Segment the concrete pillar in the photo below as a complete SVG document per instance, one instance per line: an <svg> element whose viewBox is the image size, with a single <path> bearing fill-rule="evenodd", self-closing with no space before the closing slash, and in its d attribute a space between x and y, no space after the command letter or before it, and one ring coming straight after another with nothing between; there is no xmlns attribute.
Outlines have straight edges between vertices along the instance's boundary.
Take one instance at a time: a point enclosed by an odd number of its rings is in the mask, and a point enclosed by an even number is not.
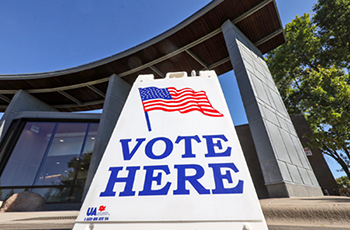
<svg viewBox="0 0 350 230"><path fill-rule="evenodd" d="M0 121L0 142L3 137L11 123L16 113L23 111L57 111L57 110L24 91L25 90L21 90L17 91L6 110L2 117Z"/></svg>
<svg viewBox="0 0 350 230"><path fill-rule="evenodd" d="M83 199L84 199L87 193L93 178L109 141L111 135L113 131L131 88L129 84L116 75L114 73L110 78L107 91L102 113L96 138L90 165L84 190Z"/></svg>
<svg viewBox="0 0 350 230"><path fill-rule="evenodd" d="M222 30L240 91L254 142L257 152L266 186L270 197L290 197L313 196L321 196L323 195L315 176L304 152L288 113L284 105L267 66L259 49L235 27L229 19L222 26Z"/></svg>

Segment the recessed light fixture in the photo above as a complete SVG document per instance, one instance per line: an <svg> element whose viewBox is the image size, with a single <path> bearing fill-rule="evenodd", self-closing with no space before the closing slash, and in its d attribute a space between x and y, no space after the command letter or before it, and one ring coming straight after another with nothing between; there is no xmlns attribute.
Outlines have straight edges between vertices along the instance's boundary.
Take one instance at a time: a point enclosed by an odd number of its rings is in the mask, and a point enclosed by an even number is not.
<svg viewBox="0 0 350 230"><path fill-rule="evenodd" d="M32 125L30 129L31 131L37 134L38 134L40 130L41 129L37 126Z"/></svg>
<svg viewBox="0 0 350 230"><path fill-rule="evenodd" d="M60 142L64 142L64 140L62 139L60 139Z"/></svg>

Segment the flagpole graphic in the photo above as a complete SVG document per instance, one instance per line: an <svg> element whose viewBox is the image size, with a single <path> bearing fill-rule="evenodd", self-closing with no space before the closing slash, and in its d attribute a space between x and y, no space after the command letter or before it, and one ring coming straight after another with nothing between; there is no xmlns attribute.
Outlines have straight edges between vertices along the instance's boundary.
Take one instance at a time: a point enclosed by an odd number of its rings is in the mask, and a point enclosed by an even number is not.
<svg viewBox="0 0 350 230"><path fill-rule="evenodd" d="M214 117L220 117L224 116L220 112L213 108L207 96L205 91L195 91L190 88L177 89L173 87L164 88L150 87L144 88L139 88L140 95L145 114L148 130L151 131L151 127L148 112L155 110L161 110L167 112L171 112L178 111L181 113L188 113L194 111L198 111L207 116Z"/></svg>
<svg viewBox="0 0 350 230"><path fill-rule="evenodd" d="M149 133L151 131L151 127L149 117L148 112L145 111L145 116L147 124L148 129Z"/></svg>

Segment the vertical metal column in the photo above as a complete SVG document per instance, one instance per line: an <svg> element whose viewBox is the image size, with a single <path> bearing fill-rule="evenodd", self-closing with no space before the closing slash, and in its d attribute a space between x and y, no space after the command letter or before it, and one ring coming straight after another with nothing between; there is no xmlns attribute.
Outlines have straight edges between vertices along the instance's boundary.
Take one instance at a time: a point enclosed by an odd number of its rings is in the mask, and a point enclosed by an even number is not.
<svg viewBox="0 0 350 230"><path fill-rule="evenodd" d="M323 196L322 192L302 147L288 113L284 105L267 66L259 49L235 27L229 19L222 26L222 30L241 94L255 146L257 151L266 186L270 197L316 196Z"/></svg>

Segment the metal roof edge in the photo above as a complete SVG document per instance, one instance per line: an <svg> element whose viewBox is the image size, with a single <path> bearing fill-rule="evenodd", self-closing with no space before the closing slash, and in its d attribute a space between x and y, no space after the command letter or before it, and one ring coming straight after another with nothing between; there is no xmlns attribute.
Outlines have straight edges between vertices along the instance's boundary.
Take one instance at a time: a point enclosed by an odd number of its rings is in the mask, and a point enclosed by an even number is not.
<svg viewBox="0 0 350 230"><path fill-rule="evenodd" d="M284 30L284 27L282 23L278 8L275 0L273 0L274 7L276 11L280 25L280 26L283 30L283 37L285 42L286 42L286 38Z"/></svg>

